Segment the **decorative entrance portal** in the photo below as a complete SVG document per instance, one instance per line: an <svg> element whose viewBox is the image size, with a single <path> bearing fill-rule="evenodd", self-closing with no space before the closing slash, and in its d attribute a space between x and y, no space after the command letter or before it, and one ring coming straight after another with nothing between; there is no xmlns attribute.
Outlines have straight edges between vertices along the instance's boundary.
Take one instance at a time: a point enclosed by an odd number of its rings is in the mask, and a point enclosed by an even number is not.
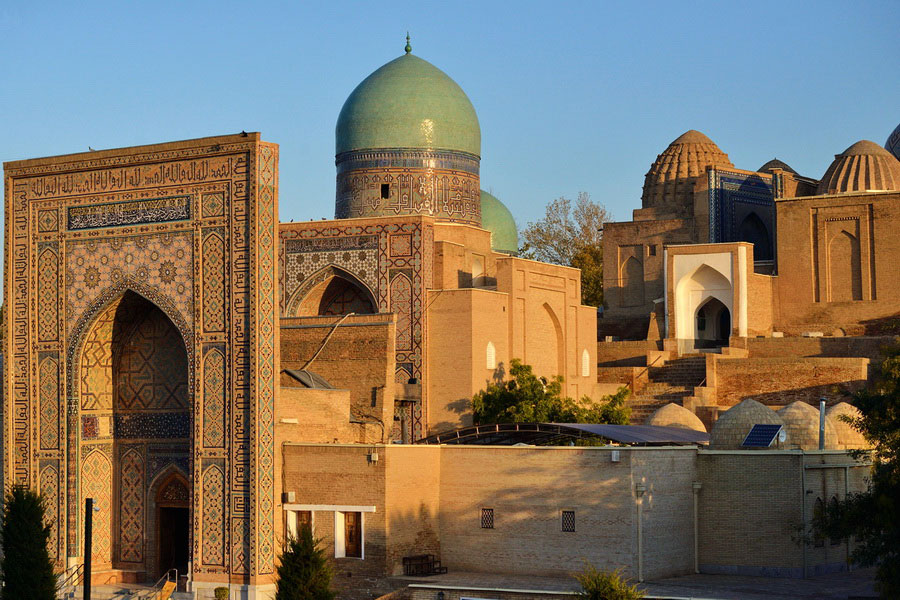
<svg viewBox="0 0 900 600"><path fill-rule="evenodd" d="M94 562L96 571L109 570L121 573L123 578L153 580L170 568L177 568L180 574L186 573L189 560L191 531L189 479L190 469L190 394L187 351L181 334L161 308L135 292L127 291L100 311L86 333L79 354L80 415L78 433L80 441L81 465L79 471L81 502L92 496L99 511L94 517Z"/></svg>
<svg viewBox="0 0 900 600"><path fill-rule="evenodd" d="M695 348L714 348L728 345L731 332L731 318L729 309L715 297L709 299L698 308L696 316L696 331Z"/></svg>

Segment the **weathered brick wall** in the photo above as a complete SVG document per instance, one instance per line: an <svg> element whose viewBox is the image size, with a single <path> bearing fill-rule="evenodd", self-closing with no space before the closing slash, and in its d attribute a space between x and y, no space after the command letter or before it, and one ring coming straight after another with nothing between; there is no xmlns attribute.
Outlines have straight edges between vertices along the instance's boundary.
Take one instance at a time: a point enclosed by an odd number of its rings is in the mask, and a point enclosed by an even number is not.
<svg viewBox="0 0 900 600"><path fill-rule="evenodd" d="M440 487L441 467L440 454L442 449L438 446L408 446L403 448L389 447L384 450L386 459L385 508L387 515L387 555L386 574L402 575L402 557L421 554L432 554L441 560L440 519Z"/></svg>
<svg viewBox="0 0 900 600"><path fill-rule="evenodd" d="M599 367L621 367L646 366L648 352L660 350L659 343L655 341L617 341L613 342L597 342L597 359Z"/></svg>
<svg viewBox="0 0 900 600"><path fill-rule="evenodd" d="M843 396L843 392L857 390L866 384L868 373L868 359L864 358L768 358L722 359L715 361L715 375L709 384L715 388L718 406L732 406L747 398L752 398L767 405L782 406L798 400L815 403L823 396L836 401Z"/></svg>
<svg viewBox="0 0 900 600"><path fill-rule="evenodd" d="M748 349L750 358L817 357L868 357L873 363L881 361L883 347L898 343L898 338L893 336L860 336L858 337L823 337L739 338L734 339L732 345Z"/></svg>
<svg viewBox="0 0 900 600"><path fill-rule="evenodd" d="M333 387L351 390L351 410L356 416L370 415L382 420L389 436L393 422L394 398L394 376L395 314L375 314L350 316L337 328L309 369L324 377ZM317 352L339 318L330 317L281 318L281 368L299 370ZM283 383L290 383L288 379L282 378Z"/></svg>
<svg viewBox="0 0 900 600"><path fill-rule="evenodd" d="M702 488L699 493L700 568L702 572L791 577L803 577L804 564L809 575L833 571L846 567L848 548L845 542L833 544L827 539L821 547L800 543L806 537L812 542L808 525L812 517L816 499L844 498L848 489L851 493L864 490L868 467L807 468L804 473L803 465L857 465L844 451L829 451L808 453L776 451L699 451L697 465ZM849 473L846 488L843 479Z"/></svg>

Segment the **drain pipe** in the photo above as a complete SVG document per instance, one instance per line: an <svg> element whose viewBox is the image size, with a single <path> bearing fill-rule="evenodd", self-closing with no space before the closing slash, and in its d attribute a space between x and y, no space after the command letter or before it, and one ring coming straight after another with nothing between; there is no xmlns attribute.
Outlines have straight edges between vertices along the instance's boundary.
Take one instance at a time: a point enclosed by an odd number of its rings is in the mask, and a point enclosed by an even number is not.
<svg viewBox="0 0 900 600"><path fill-rule="evenodd" d="M637 510L638 520L637 524L638 562L638 582L643 582L643 555L642 532L642 510L643 496L646 490L646 485L639 483L635 485L635 490L637 498Z"/></svg>
<svg viewBox="0 0 900 600"><path fill-rule="evenodd" d="M700 574L699 567L699 510L698 506L699 500L699 493L703 483L695 481L692 485L693 491L694 526L694 571L696 574Z"/></svg>
<svg viewBox="0 0 900 600"><path fill-rule="evenodd" d="M819 403L819 443L818 447L821 452L825 449L825 419L826 415L825 411L826 397L821 397Z"/></svg>

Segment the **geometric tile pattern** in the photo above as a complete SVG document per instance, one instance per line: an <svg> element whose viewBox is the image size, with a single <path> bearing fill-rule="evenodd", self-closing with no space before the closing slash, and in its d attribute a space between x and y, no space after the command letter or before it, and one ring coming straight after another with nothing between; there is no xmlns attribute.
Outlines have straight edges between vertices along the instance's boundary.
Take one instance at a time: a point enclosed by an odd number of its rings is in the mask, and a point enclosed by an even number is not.
<svg viewBox="0 0 900 600"><path fill-rule="evenodd" d="M58 449L60 440L59 433L59 405L60 401L59 384L59 363L53 356L47 356L41 360L39 368L39 378L40 426L40 448L47 450Z"/></svg>
<svg viewBox="0 0 900 600"><path fill-rule="evenodd" d="M220 332L225 330L225 261L226 261L224 240L220 233L213 231L206 235L203 244L203 318L204 332Z"/></svg>
<svg viewBox="0 0 900 600"><path fill-rule="evenodd" d="M208 350L204 359L202 372L204 389L203 396L203 446L210 448L220 448L225 446L225 394L226 372L225 357L219 349L213 348Z"/></svg>
<svg viewBox="0 0 900 600"><path fill-rule="evenodd" d="M120 475L120 491L119 514L120 533L119 544L120 560L127 562L141 562L143 558L144 535L143 531L146 490L144 484L144 461L138 449L130 448L124 452L119 463Z"/></svg>
<svg viewBox="0 0 900 600"><path fill-rule="evenodd" d="M119 340L112 340L120 349L117 353L116 386L116 411L126 411L146 409L188 409L188 361L181 335L171 322L159 308L154 307L142 318L131 315L139 321Z"/></svg>
<svg viewBox="0 0 900 600"><path fill-rule="evenodd" d="M58 511L59 483L58 470L54 465L49 464L41 467L40 474L39 489L45 501L45 522L50 528L50 538L48 541L48 549L50 553L51 559L57 562L59 558L59 537L60 527Z"/></svg>
<svg viewBox="0 0 900 600"><path fill-rule="evenodd" d="M82 508L86 498L93 498L94 507L98 508L93 517L93 535L92 554L94 561L100 564L107 564L111 562L111 538L110 534L112 501L112 467L108 458L103 449L99 448L91 450L84 459L81 471L81 487L82 491L80 504Z"/></svg>
<svg viewBox="0 0 900 600"><path fill-rule="evenodd" d="M202 558L204 564L212 566L224 566L225 556L225 489L224 472L218 464L212 463L204 469L202 490L203 498L203 508L202 519L203 523Z"/></svg>
<svg viewBox="0 0 900 600"><path fill-rule="evenodd" d="M67 307L66 311L67 331L71 331L78 319L103 291L130 276L144 286L172 300L179 312L186 317L193 314L193 287L191 283L193 262L192 237L188 231L162 234L96 238L71 242L67 247L66 262ZM175 266L174 272L159 268L167 262Z"/></svg>
<svg viewBox="0 0 900 600"><path fill-rule="evenodd" d="M391 281L390 304L390 310L397 314L396 339L396 349L401 350L412 350L411 316L412 300L412 285L409 277L404 273L397 273Z"/></svg>
<svg viewBox="0 0 900 600"><path fill-rule="evenodd" d="M98 564L141 558L122 567L152 569L147 543L152 541L153 511L145 495L141 520L137 516L139 487L149 492L152 471L160 475L175 465L190 478L176 491L180 502L191 505L192 570L210 580L265 584L274 566L274 399L276 391L277 266L277 146L261 143L256 136L234 136L214 145L194 142L11 164L6 167L8 269L7 302L10 394L2 399L10 433L3 471L6 486L18 482L48 490L57 481L58 557L80 553L84 497L94 497L101 511L94 515L94 554ZM200 554L203 518L203 463L220 459L222 548L220 564L206 569ZM203 386L200 350L218 345L223 360L221 381L210 379L208 390L223 389L222 445L204 447ZM151 323L137 323L116 311L128 306L120 298L130 289L159 306L174 323L181 339ZM47 449L54 417L49 403L56 362L58 441ZM144 351L159 345L178 346L180 354L165 356ZM124 385L117 393L114 380L125 354ZM166 377L166 370L174 365L187 376ZM129 350L120 345L133 339L139 346ZM143 521L143 535L137 536L137 521ZM145 467L140 477L135 467L140 460ZM222 260L203 264L214 255ZM221 433L209 431L215 442Z"/></svg>
<svg viewBox="0 0 900 600"><path fill-rule="evenodd" d="M38 340L43 341L53 341L58 339L58 276L59 272L58 261L58 256L55 248L48 246L40 252L38 260Z"/></svg>

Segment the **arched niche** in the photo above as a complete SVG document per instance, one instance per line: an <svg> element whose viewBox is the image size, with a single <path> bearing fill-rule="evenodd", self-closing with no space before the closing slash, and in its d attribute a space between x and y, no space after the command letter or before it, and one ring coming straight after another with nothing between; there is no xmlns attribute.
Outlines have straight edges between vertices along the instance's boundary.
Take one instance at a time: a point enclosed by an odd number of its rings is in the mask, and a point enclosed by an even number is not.
<svg viewBox="0 0 900 600"><path fill-rule="evenodd" d="M766 261L773 260L773 252L772 239L768 229L760 217L755 213L751 213L744 218L739 227L738 232L738 240L754 244L754 261Z"/></svg>
<svg viewBox="0 0 900 600"><path fill-rule="evenodd" d="M734 311L734 293L731 281L718 270L707 264L702 264L679 281L675 287L675 308L674 313L676 338L689 341L702 339L698 327L698 310L711 299L715 299L726 309L729 316L729 325L733 329L732 318ZM717 305L711 305L710 310Z"/></svg>
<svg viewBox="0 0 900 600"><path fill-rule="evenodd" d="M322 315L369 314L377 313L377 302L371 290L361 281L350 273L332 265L321 270L307 279L295 292L287 304L286 314L293 317L316 316Z"/></svg>

